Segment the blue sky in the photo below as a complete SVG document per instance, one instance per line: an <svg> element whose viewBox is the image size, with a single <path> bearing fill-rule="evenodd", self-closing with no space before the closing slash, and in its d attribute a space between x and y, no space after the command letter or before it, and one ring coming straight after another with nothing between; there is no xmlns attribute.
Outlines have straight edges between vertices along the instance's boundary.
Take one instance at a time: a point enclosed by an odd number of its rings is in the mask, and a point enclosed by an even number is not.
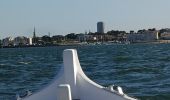
<svg viewBox="0 0 170 100"><path fill-rule="evenodd" d="M31 37L35 25L37 32L38 36L46 35L49 31L53 35L63 34L63 35L74 32L75 33L80 33L88 31L96 32L96 23L99 21L103 21L105 24L105 31L112 30L125 30L125 31L142 29L146 28L146 29L154 27L158 29L163 28L170 28L170 8L169 3L170 5L170 0L0 0L0 39L8 36L16 37L14 36L24 36Z"/></svg>

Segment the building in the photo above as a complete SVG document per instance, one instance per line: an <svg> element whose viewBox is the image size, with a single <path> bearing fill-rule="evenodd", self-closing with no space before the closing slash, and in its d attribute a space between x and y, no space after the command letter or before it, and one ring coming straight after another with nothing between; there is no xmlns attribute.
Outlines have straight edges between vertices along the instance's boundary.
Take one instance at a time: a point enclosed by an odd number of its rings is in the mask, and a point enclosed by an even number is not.
<svg viewBox="0 0 170 100"><path fill-rule="evenodd" d="M13 38L12 37L8 37L2 40L2 46L12 46L13 44Z"/></svg>
<svg viewBox="0 0 170 100"><path fill-rule="evenodd" d="M89 35L85 34L84 34L80 33L82 34L77 34L77 40L80 42L87 42L87 41L89 37Z"/></svg>
<svg viewBox="0 0 170 100"><path fill-rule="evenodd" d="M29 45L32 45L32 38L29 38Z"/></svg>
<svg viewBox="0 0 170 100"><path fill-rule="evenodd" d="M29 40L30 42L29 38L23 36L19 36L19 37L14 38L13 43L14 46L25 45L30 45Z"/></svg>
<svg viewBox="0 0 170 100"><path fill-rule="evenodd" d="M2 40L0 38L0 48L2 45Z"/></svg>
<svg viewBox="0 0 170 100"><path fill-rule="evenodd" d="M132 33L127 35L127 40L133 43L134 42L151 42L159 39L158 35L158 31L151 31L147 30L145 31L136 33Z"/></svg>
<svg viewBox="0 0 170 100"><path fill-rule="evenodd" d="M160 38L166 40L170 40L170 32L163 32L165 33L161 33Z"/></svg>
<svg viewBox="0 0 170 100"><path fill-rule="evenodd" d="M161 39L166 40L170 40L170 29L168 28L164 28L166 29L161 29L159 33L161 34L159 34L160 38Z"/></svg>
<svg viewBox="0 0 170 100"><path fill-rule="evenodd" d="M104 33L104 23L102 22L98 22L97 25L97 32L100 33Z"/></svg>

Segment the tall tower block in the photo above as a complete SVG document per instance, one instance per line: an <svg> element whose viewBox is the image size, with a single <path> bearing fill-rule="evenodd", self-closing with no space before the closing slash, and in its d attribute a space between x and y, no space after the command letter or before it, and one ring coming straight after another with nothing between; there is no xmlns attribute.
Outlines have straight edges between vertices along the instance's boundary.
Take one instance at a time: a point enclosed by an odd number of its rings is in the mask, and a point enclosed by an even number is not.
<svg viewBox="0 0 170 100"><path fill-rule="evenodd" d="M97 32L100 33L104 33L104 23L102 22L98 22L97 25Z"/></svg>

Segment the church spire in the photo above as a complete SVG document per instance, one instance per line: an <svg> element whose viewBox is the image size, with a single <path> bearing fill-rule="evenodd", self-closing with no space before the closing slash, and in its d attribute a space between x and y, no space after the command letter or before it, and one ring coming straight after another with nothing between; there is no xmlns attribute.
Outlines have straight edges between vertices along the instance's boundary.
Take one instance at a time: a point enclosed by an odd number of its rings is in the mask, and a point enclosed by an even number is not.
<svg viewBox="0 0 170 100"><path fill-rule="evenodd" d="M34 26L33 37L34 38L36 38L36 33L35 28Z"/></svg>
<svg viewBox="0 0 170 100"><path fill-rule="evenodd" d="M35 45L37 43L36 32L35 28L34 26L33 37L32 41Z"/></svg>

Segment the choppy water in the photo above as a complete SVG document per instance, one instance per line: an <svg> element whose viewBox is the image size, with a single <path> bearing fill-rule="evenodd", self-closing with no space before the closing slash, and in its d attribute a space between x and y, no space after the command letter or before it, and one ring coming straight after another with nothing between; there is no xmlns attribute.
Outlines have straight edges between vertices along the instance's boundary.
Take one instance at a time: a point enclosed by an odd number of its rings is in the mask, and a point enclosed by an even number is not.
<svg viewBox="0 0 170 100"><path fill-rule="evenodd" d="M92 46L58 47L50 47L28 48L20 48L4 49L0 49L0 100L14 100L16 93L24 94L25 90L30 90L34 92L40 89L51 81L57 74L62 64L62 53L64 49L71 48L76 48L78 51L80 61L83 69L89 78L102 85L107 86L111 84L119 85L119 86L123 87L125 93L143 100L170 100L170 44L134 44L130 45L123 45L101 46Z"/></svg>

